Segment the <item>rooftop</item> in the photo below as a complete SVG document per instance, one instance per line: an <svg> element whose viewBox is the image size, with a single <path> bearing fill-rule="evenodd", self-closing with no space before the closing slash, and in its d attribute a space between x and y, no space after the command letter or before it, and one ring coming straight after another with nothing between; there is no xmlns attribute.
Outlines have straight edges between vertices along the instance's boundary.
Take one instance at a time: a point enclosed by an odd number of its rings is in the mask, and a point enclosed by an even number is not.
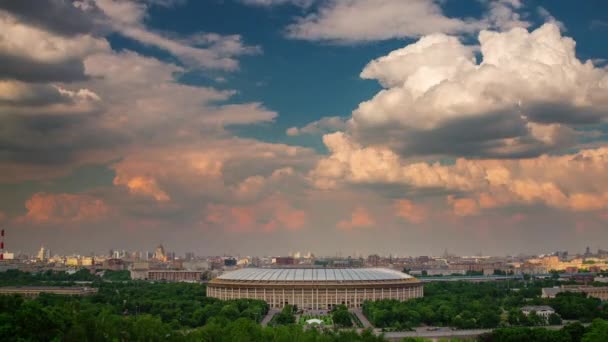
<svg viewBox="0 0 608 342"><path fill-rule="evenodd" d="M390 269L382 268L245 268L226 273L217 278L224 280L255 281L280 281L284 282L313 281L329 282L334 281L374 281L393 280L414 279L410 275Z"/></svg>
<svg viewBox="0 0 608 342"><path fill-rule="evenodd" d="M525 306L520 309L523 311L528 311L526 312L537 311L535 312L544 311L554 311L554 309L552 307L544 305L538 305L536 306Z"/></svg>

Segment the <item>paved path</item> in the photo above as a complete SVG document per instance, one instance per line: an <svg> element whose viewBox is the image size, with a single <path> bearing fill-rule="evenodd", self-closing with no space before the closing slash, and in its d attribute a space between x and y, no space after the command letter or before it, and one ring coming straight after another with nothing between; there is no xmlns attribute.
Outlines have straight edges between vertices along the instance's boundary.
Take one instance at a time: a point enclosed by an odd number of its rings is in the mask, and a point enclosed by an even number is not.
<svg viewBox="0 0 608 342"><path fill-rule="evenodd" d="M270 309L267 314L263 319L261 322L262 327L263 326L267 326L267 325L275 314L279 313L280 311L276 309Z"/></svg>
<svg viewBox="0 0 608 342"><path fill-rule="evenodd" d="M432 330L427 327L419 327L414 331L392 332L385 332L384 335L387 340L398 341L406 337L420 337L433 340L457 338L474 338L486 333L492 332L495 329L477 329L453 330L449 327L443 327L431 328ZM541 328L545 328L551 330L558 330L564 327L564 325L558 325L554 326L538 326Z"/></svg>
<svg viewBox="0 0 608 342"><path fill-rule="evenodd" d="M352 311L359 319L363 325L364 330L365 329L369 328L373 328L372 324L369 321L362 312L361 309L357 308L358 309L353 309Z"/></svg>
<svg viewBox="0 0 608 342"><path fill-rule="evenodd" d="M384 337L389 340L397 341L407 337L418 337L430 339L437 339L442 338L446 339L457 338L473 338L478 336L492 331L492 329L481 329L459 330L452 330L449 328L444 328L434 331L423 330L400 332L385 332Z"/></svg>

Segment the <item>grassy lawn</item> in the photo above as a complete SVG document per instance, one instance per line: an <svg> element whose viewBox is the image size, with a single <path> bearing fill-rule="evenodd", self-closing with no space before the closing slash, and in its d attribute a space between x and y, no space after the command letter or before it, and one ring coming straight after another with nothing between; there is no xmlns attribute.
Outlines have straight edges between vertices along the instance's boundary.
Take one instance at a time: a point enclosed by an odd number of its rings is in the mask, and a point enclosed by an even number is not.
<svg viewBox="0 0 608 342"><path fill-rule="evenodd" d="M318 319L322 321L324 326L333 326L333 321L331 316L329 315L310 315L305 314L301 315L298 321L298 324L303 325L307 325L306 321L312 319Z"/></svg>

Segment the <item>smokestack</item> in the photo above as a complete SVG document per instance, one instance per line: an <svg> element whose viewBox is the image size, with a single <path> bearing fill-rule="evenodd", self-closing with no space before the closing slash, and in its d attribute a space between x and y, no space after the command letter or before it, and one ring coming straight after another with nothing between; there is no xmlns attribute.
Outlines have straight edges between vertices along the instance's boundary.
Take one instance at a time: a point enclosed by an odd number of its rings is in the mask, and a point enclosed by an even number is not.
<svg viewBox="0 0 608 342"><path fill-rule="evenodd" d="M5 231L3 228L0 233L0 260L4 260L4 241Z"/></svg>

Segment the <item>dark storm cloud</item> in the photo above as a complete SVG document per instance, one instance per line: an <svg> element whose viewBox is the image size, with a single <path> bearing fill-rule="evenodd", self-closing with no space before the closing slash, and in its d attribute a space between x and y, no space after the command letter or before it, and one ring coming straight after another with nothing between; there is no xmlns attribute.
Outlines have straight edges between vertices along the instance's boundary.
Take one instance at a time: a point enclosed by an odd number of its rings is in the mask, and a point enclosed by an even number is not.
<svg viewBox="0 0 608 342"><path fill-rule="evenodd" d="M45 113L25 115L20 115L5 113L0 116L0 161L42 165L67 163L76 159L80 154L99 149L109 149L128 142L126 138L119 133L100 127L97 123L95 113L57 115Z"/></svg>
<svg viewBox="0 0 608 342"><path fill-rule="evenodd" d="M365 145L386 144L395 152L405 157L429 155L444 155L458 157L481 158L528 158L537 156L550 151L567 147L574 143L574 139L563 132L564 136L558 138L554 144L547 144L534 138L531 134L526 122L517 111L503 111L479 116L465 116L447 121L440 126L429 130L419 130L401 127L397 124L389 126L375 127L355 127L354 132L356 139Z"/></svg>
<svg viewBox="0 0 608 342"><path fill-rule="evenodd" d="M15 79L27 82L70 82L86 80L87 78L82 60L76 59L68 60L57 63L48 63L37 61L20 56L6 55L0 54L0 79Z"/></svg>
<svg viewBox="0 0 608 342"><path fill-rule="evenodd" d="M93 32L102 28L103 24L103 15L95 8L85 11L78 7L74 6L74 1L66 0L0 0L0 8L11 13L21 21L61 35L68 36Z"/></svg>
<svg viewBox="0 0 608 342"><path fill-rule="evenodd" d="M536 103L525 106L523 110L530 121L542 123L558 123L572 125L599 124L604 119L608 117L608 113L605 108L597 107L577 107L567 103L552 102L548 103Z"/></svg>

